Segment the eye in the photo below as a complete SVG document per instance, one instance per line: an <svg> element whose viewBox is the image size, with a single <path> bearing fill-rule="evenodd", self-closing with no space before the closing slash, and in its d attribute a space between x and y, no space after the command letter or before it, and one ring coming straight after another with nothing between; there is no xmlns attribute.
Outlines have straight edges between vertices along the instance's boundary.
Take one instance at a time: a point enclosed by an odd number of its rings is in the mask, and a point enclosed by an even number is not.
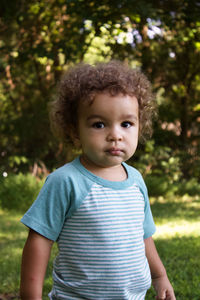
<svg viewBox="0 0 200 300"><path fill-rule="evenodd" d="M104 128L105 126L103 122L95 122L92 126L93 128L100 129Z"/></svg>
<svg viewBox="0 0 200 300"><path fill-rule="evenodd" d="M125 121L121 123L121 126L125 128L128 128L132 126L133 124L134 123L127 121Z"/></svg>

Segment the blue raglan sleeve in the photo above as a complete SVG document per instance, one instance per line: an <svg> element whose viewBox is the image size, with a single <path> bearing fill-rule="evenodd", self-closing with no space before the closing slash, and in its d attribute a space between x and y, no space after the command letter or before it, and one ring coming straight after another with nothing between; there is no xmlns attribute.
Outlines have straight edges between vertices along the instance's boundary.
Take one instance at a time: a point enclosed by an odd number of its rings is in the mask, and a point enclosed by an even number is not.
<svg viewBox="0 0 200 300"><path fill-rule="evenodd" d="M22 223L40 234L51 240L56 241L62 228L70 203L70 188L64 175L56 171L48 176L37 198L33 204L21 219Z"/></svg>
<svg viewBox="0 0 200 300"><path fill-rule="evenodd" d="M143 225L144 235L144 239L145 239L152 236L155 232L156 231L156 227L154 222L151 210L150 205L147 188L142 176L139 171L134 168L131 167L133 174L134 179L138 185L144 197L145 204L144 213L144 220Z"/></svg>
<svg viewBox="0 0 200 300"><path fill-rule="evenodd" d="M143 191L145 202L145 210L144 212L145 214L143 226L144 232L144 239L145 239L152 236L155 232L156 231L156 227L154 222L150 206L150 204L147 189L145 184L143 180Z"/></svg>

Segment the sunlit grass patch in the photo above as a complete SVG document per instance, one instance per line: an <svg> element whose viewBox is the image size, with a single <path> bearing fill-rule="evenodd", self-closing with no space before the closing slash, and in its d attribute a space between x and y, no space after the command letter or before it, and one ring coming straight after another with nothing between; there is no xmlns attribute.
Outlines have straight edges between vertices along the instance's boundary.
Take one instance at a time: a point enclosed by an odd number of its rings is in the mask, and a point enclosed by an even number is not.
<svg viewBox="0 0 200 300"><path fill-rule="evenodd" d="M154 239L168 239L176 237L182 238L187 237L193 236L194 237L199 237L200 233L200 221L196 222L190 222L182 220L183 221L176 222L178 221L171 222L157 226L157 230L154 236Z"/></svg>
<svg viewBox="0 0 200 300"><path fill-rule="evenodd" d="M200 233L200 197L191 197L187 196L181 197L174 197L170 199L166 199L162 197L154 198L151 199L152 207L154 218L157 228L156 234L154 235L154 239L160 239L158 238L167 239L177 237L188 237L190 236L199 237Z"/></svg>

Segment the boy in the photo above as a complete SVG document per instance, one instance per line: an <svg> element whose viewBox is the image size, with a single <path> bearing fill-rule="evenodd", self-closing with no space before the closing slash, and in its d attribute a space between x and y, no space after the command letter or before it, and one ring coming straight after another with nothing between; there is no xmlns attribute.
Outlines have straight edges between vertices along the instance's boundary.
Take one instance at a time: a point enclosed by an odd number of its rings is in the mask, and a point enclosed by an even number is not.
<svg viewBox="0 0 200 300"><path fill-rule="evenodd" d="M54 262L53 275L53 287L49 295L49 299L144 299L146 292L151 286L151 277L157 294L157 299L175 299L173 289L169 281L164 267L157 253L152 237L155 229L145 185L139 172L125 163L135 152L138 144L138 137L143 138L151 129L151 117L154 110L150 84L144 75L116 61L95 66L85 65L79 65L68 71L61 83L59 97L51 106L53 124L64 140L72 143L82 150L82 154L73 161L65 165L49 175L37 199L22 219L23 223L31 229L23 251L20 292L22 299L42 299L42 290L45 273L53 242L57 241L59 252Z"/></svg>

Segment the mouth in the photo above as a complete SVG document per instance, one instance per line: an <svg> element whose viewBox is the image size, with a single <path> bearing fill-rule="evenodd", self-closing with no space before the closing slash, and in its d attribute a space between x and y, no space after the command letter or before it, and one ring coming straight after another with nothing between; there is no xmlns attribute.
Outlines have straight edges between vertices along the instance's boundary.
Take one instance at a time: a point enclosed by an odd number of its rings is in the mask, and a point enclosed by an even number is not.
<svg viewBox="0 0 200 300"><path fill-rule="evenodd" d="M120 156L123 152L124 151L118 148L111 148L106 151L106 152L113 156Z"/></svg>

